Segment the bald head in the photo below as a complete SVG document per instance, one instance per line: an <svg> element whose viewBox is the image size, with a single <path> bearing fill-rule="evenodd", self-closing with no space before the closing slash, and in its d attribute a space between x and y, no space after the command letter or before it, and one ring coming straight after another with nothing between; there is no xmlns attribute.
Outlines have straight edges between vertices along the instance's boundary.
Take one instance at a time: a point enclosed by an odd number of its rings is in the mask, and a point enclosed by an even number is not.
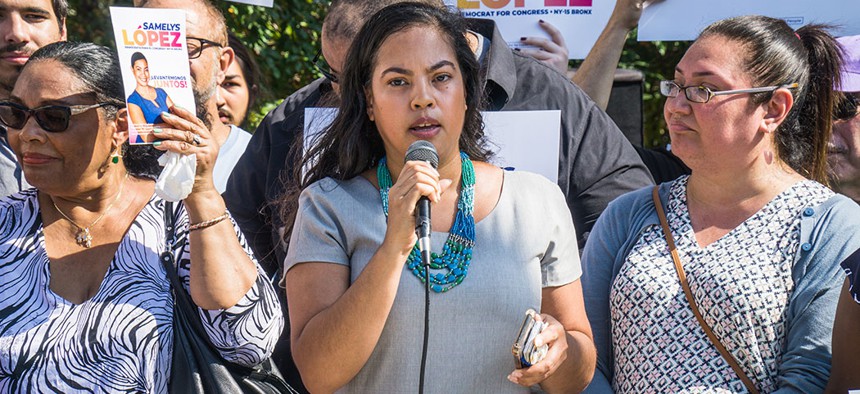
<svg viewBox="0 0 860 394"><path fill-rule="evenodd" d="M331 74L338 76L342 70L349 47L363 25L378 11L392 4L408 2L408 0L333 0L323 24L321 40L322 54L329 66ZM441 0L411 0L411 2L431 5L444 8L446 4ZM339 86L333 82L334 91L339 92Z"/></svg>
<svg viewBox="0 0 860 394"><path fill-rule="evenodd" d="M442 0L333 0L331 4L323 25L323 34L330 39L352 41L366 21L378 11L390 5L409 1L419 3L432 5L440 7L446 7Z"/></svg>
<svg viewBox="0 0 860 394"><path fill-rule="evenodd" d="M181 9L185 11L187 20L186 33L190 48L196 47L200 48L199 57L189 60L192 85L199 116L203 119L217 118L217 107L215 96L218 87L224 79L226 71L234 59L234 52L228 46L227 29L224 17L218 9L208 0L136 0L134 5L146 8L164 8Z"/></svg>
<svg viewBox="0 0 860 394"><path fill-rule="evenodd" d="M188 21L187 32L188 36L200 38L205 38L219 43L225 46L228 46L228 32L225 19L222 13L209 0L135 0L134 3L136 7L151 8L167 8L182 9L186 11Z"/></svg>

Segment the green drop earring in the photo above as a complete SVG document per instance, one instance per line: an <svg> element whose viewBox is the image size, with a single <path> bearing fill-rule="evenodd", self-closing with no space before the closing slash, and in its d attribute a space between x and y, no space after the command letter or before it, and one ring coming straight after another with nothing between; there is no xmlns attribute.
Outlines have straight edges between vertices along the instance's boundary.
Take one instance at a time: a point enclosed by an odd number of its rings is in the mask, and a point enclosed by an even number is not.
<svg viewBox="0 0 860 394"><path fill-rule="evenodd" d="M119 160L122 156L119 152L119 148L113 153L112 153L110 157L113 164L118 164Z"/></svg>

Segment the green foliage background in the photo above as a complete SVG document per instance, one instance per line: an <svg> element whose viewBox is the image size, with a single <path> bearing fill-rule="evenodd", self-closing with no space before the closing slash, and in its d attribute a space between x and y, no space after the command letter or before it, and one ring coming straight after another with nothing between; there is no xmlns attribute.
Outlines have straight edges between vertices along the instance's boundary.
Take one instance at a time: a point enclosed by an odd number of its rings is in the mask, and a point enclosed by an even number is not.
<svg viewBox="0 0 860 394"><path fill-rule="evenodd" d="M663 114L663 106L664 100L659 91L659 81L673 79L675 67L683 56L691 42L637 42L635 31L629 35L619 63L619 67L639 70L644 73L643 124L644 133L643 144L647 147L663 147L670 142Z"/></svg>
<svg viewBox="0 0 860 394"><path fill-rule="evenodd" d="M250 114L250 124L256 125L267 112L294 91L318 77L315 69L309 65L318 48L319 36L328 1L314 0L275 0L273 8L247 5L226 1L214 1L224 14L229 28L253 51L264 75L264 95L258 102L258 108ZM67 22L69 40L93 42L115 48L110 19L109 6L132 6L132 0L69 0L70 16Z"/></svg>
<svg viewBox="0 0 860 394"><path fill-rule="evenodd" d="M310 62L318 49L322 21L329 1L322 0L275 0L273 8L246 5L222 0L214 0L225 15L229 28L251 48L256 55L265 79L264 86L266 92L251 115L250 124L256 125L267 112L278 104L282 99L319 76ZM674 67L690 43L684 42L636 42L635 32L629 36L619 67L637 69L645 74L644 92L645 146L663 146L669 141L662 115L663 101L659 94L658 81L672 78ZM71 14L67 22L69 40L88 41L113 47L114 43L109 14L109 6L132 6L132 0L69 0Z"/></svg>

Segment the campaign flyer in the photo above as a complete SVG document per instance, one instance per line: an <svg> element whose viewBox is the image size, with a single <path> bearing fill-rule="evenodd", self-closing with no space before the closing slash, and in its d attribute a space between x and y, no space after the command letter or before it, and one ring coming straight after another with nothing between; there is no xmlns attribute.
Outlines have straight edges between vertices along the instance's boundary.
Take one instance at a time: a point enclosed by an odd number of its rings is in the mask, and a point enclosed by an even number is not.
<svg viewBox="0 0 860 394"><path fill-rule="evenodd" d="M195 113L195 105L191 84L185 28L186 18L184 10L166 9L151 9L120 7L110 7L111 16L125 91L127 108L129 116L129 144L148 144L154 142L153 128L163 124L161 113L167 112L175 105Z"/></svg>

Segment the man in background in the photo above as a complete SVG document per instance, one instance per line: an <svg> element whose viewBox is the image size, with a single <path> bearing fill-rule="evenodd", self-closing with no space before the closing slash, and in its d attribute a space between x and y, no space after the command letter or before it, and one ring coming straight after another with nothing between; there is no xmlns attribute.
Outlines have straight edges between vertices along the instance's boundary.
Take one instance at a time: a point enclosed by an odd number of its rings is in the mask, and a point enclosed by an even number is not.
<svg viewBox="0 0 860 394"><path fill-rule="evenodd" d="M860 103L860 35L837 38L843 50L844 60L841 77L842 83L838 90L842 91L845 95L838 105L834 115L833 132L828 149L828 160L832 173L831 179L833 189L860 203L860 116L858 116L858 103Z"/></svg>
<svg viewBox="0 0 860 394"><path fill-rule="evenodd" d="M665 0L618 0L608 21L595 43L573 77L573 82L592 98L601 109L607 109L614 81L614 77L628 34L637 27L642 13L646 6ZM645 148L641 146L635 145L633 147L649 170L657 184L673 180L682 175L691 173L683 162L668 150L660 148ZM553 51L567 53L567 49L559 50L553 48L559 46L564 47L564 41L554 40L557 45L546 47L546 51Z"/></svg>
<svg viewBox="0 0 860 394"><path fill-rule="evenodd" d="M0 37L2 41L0 48L0 100L8 98L23 66L34 52L41 47L54 42L66 40L66 18L68 14L68 5L66 0L0 0ZM5 127L0 126L0 197L4 197L29 187L18 164L15 154L8 145Z"/></svg>
<svg viewBox="0 0 860 394"><path fill-rule="evenodd" d="M224 124L218 115L219 87L235 57L234 51L228 44L228 34L225 20L220 11L209 0L142 0L134 2L136 6L147 8L166 8L181 9L185 11L187 20L186 31L192 87L197 108L197 115L209 128L220 148L213 172L213 177L216 188L220 194L226 189L226 182L234 166L244 151L250 138L249 133L234 125Z"/></svg>

